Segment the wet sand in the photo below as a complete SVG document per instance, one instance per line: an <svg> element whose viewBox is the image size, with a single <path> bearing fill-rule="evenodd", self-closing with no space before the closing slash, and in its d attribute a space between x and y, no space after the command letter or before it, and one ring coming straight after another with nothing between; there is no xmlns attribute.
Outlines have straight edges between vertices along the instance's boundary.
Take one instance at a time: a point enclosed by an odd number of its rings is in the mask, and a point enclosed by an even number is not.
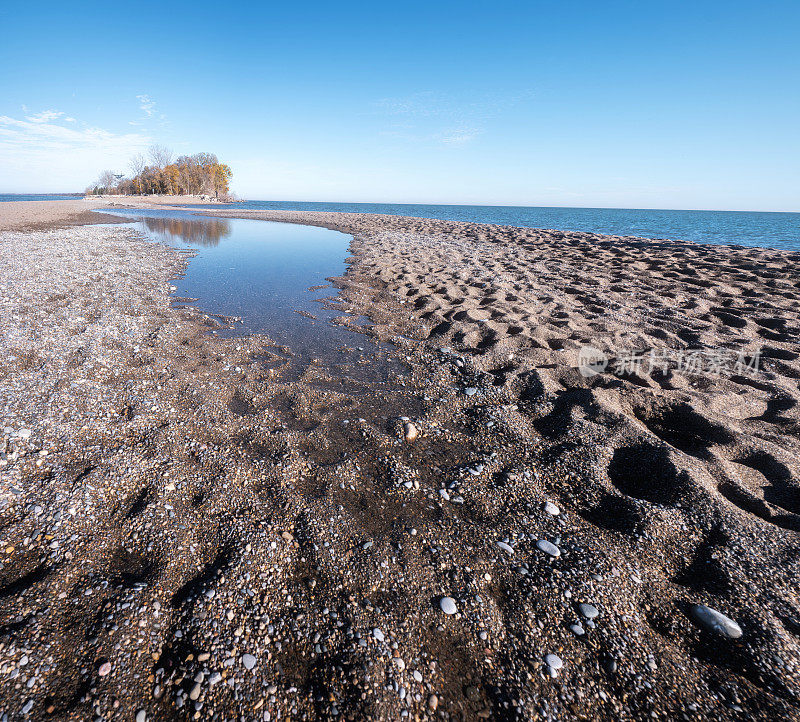
<svg viewBox="0 0 800 722"><path fill-rule="evenodd" d="M285 375L266 338L215 340L217 321L169 304L169 281L185 267L185 254L140 240L129 228L65 228L0 234L2 462L0 496L0 670L7 678L0 705L11 719L266 719L800 719L800 606L795 585L800 569L800 476L797 254L360 214L215 211L223 215L321 225L353 235L349 271L337 281L340 309L371 316L375 336L395 343L408 372L386 384L343 383L312 364L301 376ZM723 348L735 354L761 350L760 368L717 375L696 369L583 376L575 366L584 344L609 353L612 369L624 350ZM703 626L696 605L708 605L739 626Z"/></svg>
<svg viewBox="0 0 800 722"><path fill-rule="evenodd" d="M18 201L4 202L0 209L0 230L46 230L51 228L115 222L107 216L92 213L93 209L112 209L116 207L162 207L171 206L178 200L183 205L191 205L208 204L208 200L195 196L151 196L141 197L119 196L88 196L81 200L41 201Z"/></svg>

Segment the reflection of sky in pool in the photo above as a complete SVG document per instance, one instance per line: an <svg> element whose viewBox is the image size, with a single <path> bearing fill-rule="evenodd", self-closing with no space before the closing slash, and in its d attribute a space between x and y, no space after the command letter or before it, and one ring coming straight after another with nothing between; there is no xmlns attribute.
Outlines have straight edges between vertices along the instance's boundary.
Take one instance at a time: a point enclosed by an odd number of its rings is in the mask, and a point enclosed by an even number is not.
<svg viewBox="0 0 800 722"><path fill-rule="evenodd" d="M367 338L328 323L342 313L325 309L318 299L335 296L337 291L332 288L310 291L310 287L328 284L327 277L343 275L350 237L328 229L258 220L224 219L198 216L183 211L115 210L114 214L129 217L136 223L136 228L152 239L180 247L190 246L199 254L190 260L185 277L174 281L177 296L197 298L192 304L207 313L241 317L245 324L236 326L236 333L265 333L279 345L289 346L295 354L308 357L322 357L342 346L373 346ZM313 315L313 320L301 314Z"/></svg>

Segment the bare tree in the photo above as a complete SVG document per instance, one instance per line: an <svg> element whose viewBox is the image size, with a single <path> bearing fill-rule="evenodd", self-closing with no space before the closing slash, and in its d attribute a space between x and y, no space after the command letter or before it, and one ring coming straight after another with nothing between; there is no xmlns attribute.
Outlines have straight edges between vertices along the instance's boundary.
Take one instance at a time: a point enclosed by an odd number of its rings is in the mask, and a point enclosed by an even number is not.
<svg viewBox="0 0 800 722"><path fill-rule="evenodd" d="M146 160L143 154L139 153L132 158L130 162L130 166L136 185L136 189L138 193L141 193L141 182L140 177L147 166Z"/></svg>
<svg viewBox="0 0 800 722"><path fill-rule="evenodd" d="M105 170L100 174L98 182L99 186L105 189L107 192L113 189L117 184L117 177L112 170Z"/></svg>
<svg viewBox="0 0 800 722"><path fill-rule="evenodd" d="M162 169L172 162L173 152L165 146L156 144L153 144L148 151L150 160L155 167Z"/></svg>

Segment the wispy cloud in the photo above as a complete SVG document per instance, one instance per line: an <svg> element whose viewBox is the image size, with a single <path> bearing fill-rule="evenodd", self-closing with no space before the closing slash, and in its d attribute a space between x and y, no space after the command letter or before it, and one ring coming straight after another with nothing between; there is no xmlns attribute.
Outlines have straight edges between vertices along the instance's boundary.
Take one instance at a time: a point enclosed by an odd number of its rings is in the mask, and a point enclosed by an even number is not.
<svg viewBox="0 0 800 722"><path fill-rule="evenodd" d="M470 142L480 135L482 131L480 129L468 127L459 127L444 132L439 139L446 145L462 145Z"/></svg>
<svg viewBox="0 0 800 722"><path fill-rule="evenodd" d="M82 188L104 168L124 170L131 156L146 149L153 139L142 132L117 133L75 119L60 111L46 110L17 119L6 115L0 116L0 182L3 187L20 187L21 181L27 179L23 186L30 188L48 188L57 183L60 188Z"/></svg>
<svg viewBox="0 0 800 722"><path fill-rule="evenodd" d="M132 133L119 135L101 128L84 125L80 128L68 127L42 118L44 113L22 120L0 115L0 145L37 150L45 149L54 150L116 149L122 146L141 146L151 140L141 134ZM48 117L51 121L59 118L63 113L52 114Z"/></svg>
<svg viewBox="0 0 800 722"><path fill-rule="evenodd" d="M144 112L147 117L152 117L156 112L156 103L150 96L145 94L135 96L140 103L140 109Z"/></svg>
<svg viewBox="0 0 800 722"><path fill-rule="evenodd" d="M376 114L386 116L389 122L381 134L417 143L424 142L454 146L468 144L486 132L488 122L531 94L527 91L514 95L499 96L489 93L476 93L468 98L430 91L423 91L405 96L381 98L372 105Z"/></svg>
<svg viewBox="0 0 800 722"><path fill-rule="evenodd" d="M37 114L25 117L29 122L38 124L43 123L47 123L60 117L65 115L62 111L46 110Z"/></svg>
<svg viewBox="0 0 800 722"><path fill-rule="evenodd" d="M132 126L151 126L154 124L158 126L167 126L166 115L160 112L154 99L147 94L141 94L136 96L141 114L137 119L131 120L127 123Z"/></svg>

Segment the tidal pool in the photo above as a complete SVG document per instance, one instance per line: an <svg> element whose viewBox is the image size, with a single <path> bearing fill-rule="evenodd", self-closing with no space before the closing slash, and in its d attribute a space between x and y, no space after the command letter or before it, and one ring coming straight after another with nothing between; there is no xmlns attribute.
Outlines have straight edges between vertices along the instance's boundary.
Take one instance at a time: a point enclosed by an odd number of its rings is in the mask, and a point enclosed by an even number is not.
<svg viewBox="0 0 800 722"><path fill-rule="evenodd" d="M131 219L132 226L151 239L178 247L194 249L198 254L190 260L184 277L173 280L176 297L193 299L189 303L205 313L239 318L233 329L219 331L220 336L265 334L279 347L288 347L294 356L305 360L320 359L330 363L353 363L352 354L375 353L381 350L377 344L364 335L331 323L332 319L343 316L343 312L325 308L323 300L337 295L327 278L345 273L350 236L328 229L267 221L205 217L184 211L115 209L106 212Z"/></svg>

